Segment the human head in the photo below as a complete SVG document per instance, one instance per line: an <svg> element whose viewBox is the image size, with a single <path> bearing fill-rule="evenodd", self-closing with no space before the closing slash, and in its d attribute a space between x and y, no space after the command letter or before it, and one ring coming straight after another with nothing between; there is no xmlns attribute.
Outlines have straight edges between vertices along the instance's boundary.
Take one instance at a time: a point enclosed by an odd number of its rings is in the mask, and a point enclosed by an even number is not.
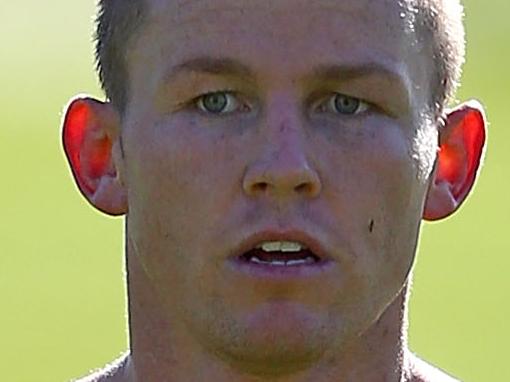
<svg viewBox="0 0 510 382"><path fill-rule="evenodd" d="M402 290L412 268L421 218L440 219L454 212L465 199L474 182L484 142L484 118L480 106L470 102L447 113L441 130L427 112L437 70L428 38L416 39L402 5L390 0L248 1L230 0L177 2L150 0L144 23L125 58L129 98L121 124L119 111L110 103L78 98L70 104L64 121L64 145L79 187L92 205L110 214L127 214L127 239L129 264L140 264L139 274L131 269L130 277L138 277L159 296L159 315L186 329L172 335L189 335L238 367L249 367L254 373L271 372L264 367L280 365L283 372L309 366L327 352L331 356L374 323ZM291 230L305 231L320 242L336 263L328 274L305 281L261 283L231 270L228 265L239 244L254 233L269 229L285 233ZM204 110L204 93L220 92L229 112L214 113Z"/></svg>

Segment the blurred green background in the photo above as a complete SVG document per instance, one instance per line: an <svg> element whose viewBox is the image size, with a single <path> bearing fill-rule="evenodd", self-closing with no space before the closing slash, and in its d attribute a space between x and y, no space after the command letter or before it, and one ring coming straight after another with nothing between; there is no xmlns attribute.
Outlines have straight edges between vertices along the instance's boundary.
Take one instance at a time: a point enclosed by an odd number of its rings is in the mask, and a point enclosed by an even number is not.
<svg viewBox="0 0 510 382"><path fill-rule="evenodd" d="M63 108L70 97L81 92L103 97L93 69L92 38L95 5L93 1L15 1L0 0L0 11L0 220L0 380L12 382L66 382L114 359L128 347L123 262L123 220L105 217L91 208L75 188L65 161L60 141L60 121ZM509 163L510 117L508 110L510 43L510 3L506 0L465 0L468 43L467 60L459 100L478 98L485 104L490 122L489 146L484 167L474 193L458 214L443 222L424 225L414 280L410 314L410 346L422 357L466 381L510 381L507 346L510 342L509 295L510 242Z"/></svg>

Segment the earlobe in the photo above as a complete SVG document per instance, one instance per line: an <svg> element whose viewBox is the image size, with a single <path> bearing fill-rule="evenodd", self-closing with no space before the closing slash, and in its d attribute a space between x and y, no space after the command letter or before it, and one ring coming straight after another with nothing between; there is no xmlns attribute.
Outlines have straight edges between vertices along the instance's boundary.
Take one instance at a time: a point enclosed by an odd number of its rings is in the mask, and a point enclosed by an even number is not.
<svg viewBox="0 0 510 382"><path fill-rule="evenodd" d="M75 180L79 189L89 202L102 212L112 215L120 215L127 212L127 201L125 188L119 176L118 169L113 157L113 152L119 149L120 138L119 133L120 125L117 113L111 104L101 102L91 98L74 98L69 104L66 110L62 130L63 146Z"/></svg>
<svg viewBox="0 0 510 382"><path fill-rule="evenodd" d="M440 134L439 150L435 168L429 188L423 216L425 220L437 220L447 217L456 211L467 197L475 182L484 152L486 136L486 121L482 106L477 101L470 101L449 112L446 118L446 123Z"/></svg>

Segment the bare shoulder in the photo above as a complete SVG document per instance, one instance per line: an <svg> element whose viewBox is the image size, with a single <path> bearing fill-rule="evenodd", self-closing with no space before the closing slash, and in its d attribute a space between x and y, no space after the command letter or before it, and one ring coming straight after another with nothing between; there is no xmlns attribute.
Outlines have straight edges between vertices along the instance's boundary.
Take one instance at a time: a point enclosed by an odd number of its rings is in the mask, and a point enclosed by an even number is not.
<svg viewBox="0 0 510 382"><path fill-rule="evenodd" d="M434 366L420 358L414 354L410 354L410 360L411 382L463 382L455 378L439 368Z"/></svg>
<svg viewBox="0 0 510 382"><path fill-rule="evenodd" d="M122 382L125 380L123 376L123 372L125 369L126 363L128 359L129 353L124 353L122 356L100 369L92 371L90 374L81 378L69 382Z"/></svg>

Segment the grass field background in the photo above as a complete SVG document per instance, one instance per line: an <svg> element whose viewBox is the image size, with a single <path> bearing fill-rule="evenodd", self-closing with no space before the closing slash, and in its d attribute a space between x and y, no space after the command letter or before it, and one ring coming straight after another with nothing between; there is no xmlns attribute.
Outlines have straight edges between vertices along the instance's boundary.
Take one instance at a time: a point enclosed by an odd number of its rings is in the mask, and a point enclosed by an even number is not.
<svg viewBox="0 0 510 382"><path fill-rule="evenodd" d="M83 92L102 97L94 71L91 39L95 6L93 1L31 0L20 2L1 0L0 5L0 250L0 380L8 382L66 382L114 359L128 347L123 266L123 220L105 217L88 206L75 187L65 162L60 141L60 122L62 109L71 96ZM510 342L510 278L507 273L510 266L510 170L510 116L509 112L510 4L507 0L465 0L468 43L467 60L459 100L478 98L485 104L490 122L489 145L484 167L474 193L459 213L444 222L424 225L415 274L410 316L410 342L412 350L426 359L467 382L510 381L507 346Z"/></svg>

